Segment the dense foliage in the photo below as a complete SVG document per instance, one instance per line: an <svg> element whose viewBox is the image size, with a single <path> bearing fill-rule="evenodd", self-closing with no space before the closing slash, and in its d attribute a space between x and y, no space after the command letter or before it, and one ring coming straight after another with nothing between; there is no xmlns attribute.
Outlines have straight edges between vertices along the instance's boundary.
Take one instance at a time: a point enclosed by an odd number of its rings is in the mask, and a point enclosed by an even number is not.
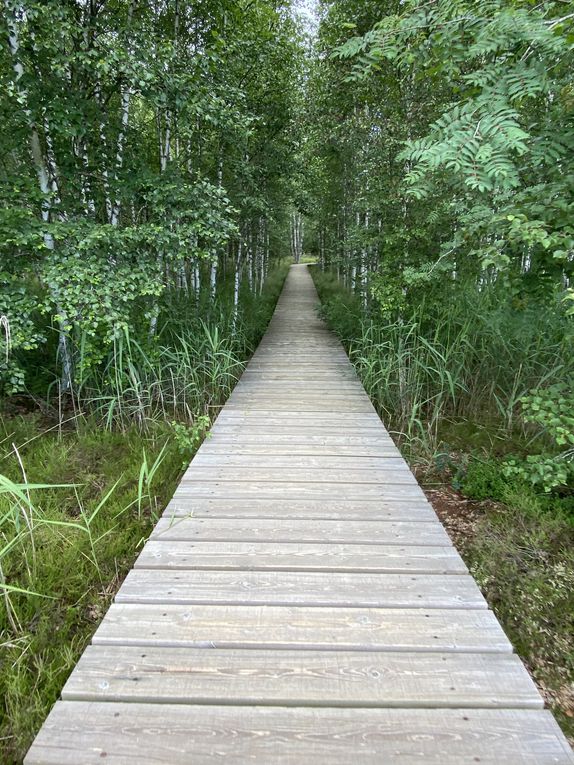
<svg viewBox="0 0 574 765"><path fill-rule="evenodd" d="M361 323L338 322L365 372L369 388L396 429L437 443L437 427L447 416L493 421L511 430L520 421L531 435L536 426L548 434L543 453L509 463L509 473L516 470L548 491L571 482L573 475L572 398L573 361L574 181L573 17L565 3L449 0L372 3L367 0L338 0L326 6L319 31L317 62L310 77L309 138L301 153L310 157L312 179L305 203L308 216L308 247L316 252L323 267L332 268L357 298L332 300L333 311L356 313Z"/></svg>
<svg viewBox="0 0 574 765"><path fill-rule="evenodd" d="M571 679L572 490L574 474L574 14L565 0L322 0L317 30L289 0L153 0L1 0L0 29L0 445L0 631L10 659L0 679L4 706L0 759L17 763L108 603L119 574L130 566L136 549L233 385L267 323L285 274L285 256L318 260L314 274L327 320L343 339L373 401L413 462L425 463L433 479L488 505L466 546L467 560L537 679L558 697Z"/></svg>
<svg viewBox="0 0 574 765"><path fill-rule="evenodd" d="M272 257L282 255L282 232L289 210L289 158L295 135L292 130L294 95L300 75L301 52L291 15L282 6L266 0L243 4L227 0L189 5L181 2L144 3L133 0L114 2L5 2L0 25L4 41L0 55L0 148L3 160L0 170L0 382L6 394L39 387L38 377L58 381L60 392L75 393L100 375L115 344L129 340L152 349L162 327L158 317L173 309L174 300L216 300L225 273L231 272L236 306L241 288L258 295Z"/></svg>

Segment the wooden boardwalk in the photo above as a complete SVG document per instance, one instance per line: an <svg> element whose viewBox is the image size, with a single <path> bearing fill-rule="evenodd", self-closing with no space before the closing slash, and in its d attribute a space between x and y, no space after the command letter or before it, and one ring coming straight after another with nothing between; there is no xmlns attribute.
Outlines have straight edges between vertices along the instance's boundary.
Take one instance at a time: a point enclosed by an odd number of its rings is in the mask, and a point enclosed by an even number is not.
<svg viewBox="0 0 574 765"><path fill-rule="evenodd" d="M26 758L27 765L213 765L294 765L529 764L574 763L571 749L497 622L421 490L377 416L341 345L316 316L317 296L306 266L293 266L265 338L186 473L173 498L64 689Z"/></svg>

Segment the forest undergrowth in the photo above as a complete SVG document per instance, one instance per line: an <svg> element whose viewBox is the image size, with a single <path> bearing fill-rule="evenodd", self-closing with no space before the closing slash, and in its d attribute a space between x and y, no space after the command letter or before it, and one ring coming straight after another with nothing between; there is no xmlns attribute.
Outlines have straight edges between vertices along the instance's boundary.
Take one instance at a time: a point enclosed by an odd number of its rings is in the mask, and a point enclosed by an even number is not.
<svg viewBox="0 0 574 765"><path fill-rule="evenodd" d="M233 317L233 297L224 290L217 306L167 300L156 342L146 349L128 344L110 351L110 359L72 396L65 396L62 412L57 400L47 399L39 406L35 396L20 395L5 399L0 417L0 645L2 652L0 691L3 706L0 729L0 761L8 765L20 761L106 611L121 582L172 495L184 469L205 436L267 326L286 275L286 263L272 269L260 297L244 291L238 318Z"/></svg>
<svg viewBox="0 0 574 765"><path fill-rule="evenodd" d="M322 303L321 311L331 328L339 335L373 403L427 493L468 566L570 740L574 742L574 498L574 483L569 475L559 486L553 484L553 472L539 471L536 466L562 460L563 447L555 442L556 414L531 419L529 391L551 386L568 391L574 372L569 351L569 319L533 309L521 314L497 295L473 302L463 291L445 304L419 303L398 322L387 323L376 310L365 311L360 299L340 283L335 272L323 272L316 266L311 268Z"/></svg>

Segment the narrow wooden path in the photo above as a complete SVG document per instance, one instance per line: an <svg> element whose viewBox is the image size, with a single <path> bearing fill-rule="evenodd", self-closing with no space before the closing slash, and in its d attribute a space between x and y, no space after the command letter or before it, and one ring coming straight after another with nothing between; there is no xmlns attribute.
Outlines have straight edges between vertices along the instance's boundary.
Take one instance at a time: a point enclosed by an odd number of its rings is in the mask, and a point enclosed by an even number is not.
<svg viewBox="0 0 574 765"><path fill-rule="evenodd" d="M527 764L574 763L572 752L432 509L377 416L341 345L316 316L317 296L306 266L293 266L266 335L138 559L26 757L26 765L213 765L296 765Z"/></svg>

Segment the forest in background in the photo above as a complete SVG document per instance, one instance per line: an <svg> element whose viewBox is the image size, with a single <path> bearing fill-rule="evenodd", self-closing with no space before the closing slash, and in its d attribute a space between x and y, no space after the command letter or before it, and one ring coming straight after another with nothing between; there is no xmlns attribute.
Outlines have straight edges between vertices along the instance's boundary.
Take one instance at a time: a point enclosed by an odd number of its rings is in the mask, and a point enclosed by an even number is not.
<svg viewBox="0 0 574 765"><path fill-rule="evenodd" d="M573 76L574 14L570 3L514 0L372 2L361 0L334 0L324 9L309 77L302 156L310 179L299 202L305 212L306 248L320 264L314 274L326 319L342 339L373 402L409 460L474 575L568 735L574 738L574 491L574 87Z"/></svg>
<svg viewBox="0 0 574 765"><path fill-rule="evenodd" d="M5 0L1 11L0 90L0 399L0 697L0 761L19 763L158 516L266 328L285 276L292 214L292 158L298 139L295 116L300 100L304 53L294 16L286 6L269 1L197 3L81 0L19 3Z"/></svg>
<svg viewBox="0 0 574 765"><path fill-rule="evenodd" d="M0 399L0 646L2 650L0 758L18 763L146 536L266 327L290 261L311 260L324 316L343 341L373 402L429 493L477 580L567 732L574 736L574 600L574 389L573 319L574 219L574 16L568 2L422 0L332 0L310 10L270 0L206 0L192 5L176 0L54 0L20 3L2 0L0 63Z"/></svg>

